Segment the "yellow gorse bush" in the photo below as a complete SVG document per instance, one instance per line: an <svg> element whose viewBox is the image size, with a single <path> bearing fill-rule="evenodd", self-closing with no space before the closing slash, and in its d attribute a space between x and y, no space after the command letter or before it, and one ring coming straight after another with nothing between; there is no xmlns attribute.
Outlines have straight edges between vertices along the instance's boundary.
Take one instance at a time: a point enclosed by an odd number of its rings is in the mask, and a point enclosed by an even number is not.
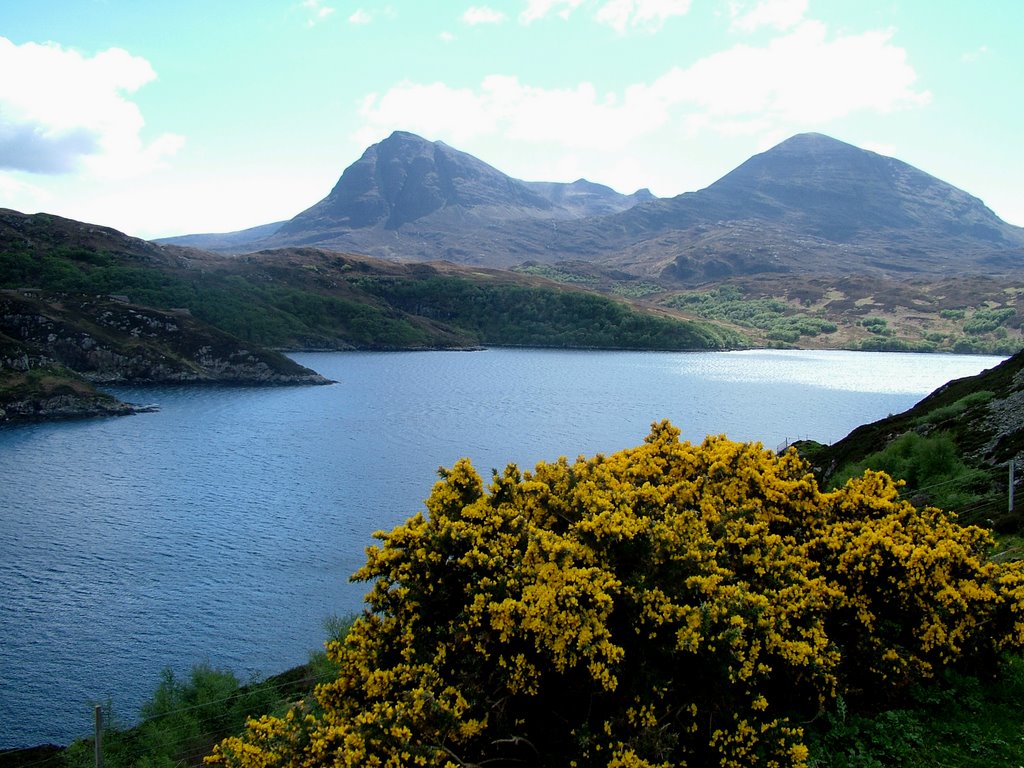
<svg viewBox="0 0 1024 768"><path fill-rule="evenodd" d="M810 720L837 695L885 694L932 675L945 665L992 663L999 651L1024 647L1024 572L986 561L989 536L934 509L919 511L898 498L898 487L884 474L869 472L833 493L823 493L801 458L711 436L700 445L680 442L677 428L657 423L643 445L608 456L540 464L529 474L510 466L486 487L466 459L443 471L422 514L384 534L355 578L372 583L367 610L343 643L329 644L328 653L344 670L337 680L318 686L314 701L281 717L253 721L242 737L225 740L206 761L221 766L464 766L517 761L532 765L634 768L657 766L806 766L808 755L799 723Z"/></svg>

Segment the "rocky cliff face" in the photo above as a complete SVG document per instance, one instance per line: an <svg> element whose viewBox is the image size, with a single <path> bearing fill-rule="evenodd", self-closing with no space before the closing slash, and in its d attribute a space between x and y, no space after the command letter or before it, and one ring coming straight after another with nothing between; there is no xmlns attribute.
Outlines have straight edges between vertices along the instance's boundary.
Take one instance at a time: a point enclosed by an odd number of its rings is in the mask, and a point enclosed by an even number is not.
<svg viewBox="0 0 1024 768"><path fill-rule="evenodd" d="M94 382L170 383L193 382L264 384L294 384L327 383L323 377L276 352L243 346L239 341L193 319L186 311L167 312L128 304L117 300L88 297L42 297L11 291L0 292L0 333L20 344L28 356L0 357L6 367L18 367L18 360L34 360L39 364L59 364Z"/></svg>
<svg viewBox="0 0 1024 768"><path fill-rule="evenodd" d="M34 386L26 381L21 387L12 387L0 392L0 424L30 421L45 421L128 415L151 409L121 402L110 396L91 389L74 388L57 373L51 382L46 382L41 386Z"/></svg>
<svg viewBox="0 0 1024 768"><path fill-rule="evenodd" d="M35 291L0 291L0 421L126 414L139 410L95 390L91 384L127 382L138 383L219 383L272 385L329 383L327 379L276 352L246 346L231 337L194 320L186 311L167 312L131 305L117 299L92 297L42 296Z"/></svg>

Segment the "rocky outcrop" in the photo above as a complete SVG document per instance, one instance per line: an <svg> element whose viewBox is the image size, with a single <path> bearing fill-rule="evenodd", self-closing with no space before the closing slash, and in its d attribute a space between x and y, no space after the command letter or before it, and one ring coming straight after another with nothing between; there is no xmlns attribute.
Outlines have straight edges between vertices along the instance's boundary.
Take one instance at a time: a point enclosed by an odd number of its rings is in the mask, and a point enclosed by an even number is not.
<svg viewBox="0 0 1024 768"><path fill-rule="evenodd" d="M194 319L188 312L156 310L127 303L122 298L58 295L43 295L38 291L0 290L0 423L133 414L153 407L127 404L95 389L94 384L131 383L135 384L206 383L278 385L330 383L327 379L276 352L247 345Z"/></svg>
<svg viewBox="0 0 1024 768"><path fill-rule="evenodd" d="M122 402L104 393L67 391L56 394L36 391L6 394L0 392L0 424L36 421L62 420L127 415L153 410L155 406L139 406Z"/></svg>
<svg viewBox="0 0 1024 768"><path fill-rule="evenodd" d="M0 333L13 342L5 355L0 346L0 369L21 370L48 364L58 364L93 382L173 383L322 384L329 381L277 352L248 345L198 321L185 312L168 312L95 297L43 297L5 290L0 293Z"/></svg>

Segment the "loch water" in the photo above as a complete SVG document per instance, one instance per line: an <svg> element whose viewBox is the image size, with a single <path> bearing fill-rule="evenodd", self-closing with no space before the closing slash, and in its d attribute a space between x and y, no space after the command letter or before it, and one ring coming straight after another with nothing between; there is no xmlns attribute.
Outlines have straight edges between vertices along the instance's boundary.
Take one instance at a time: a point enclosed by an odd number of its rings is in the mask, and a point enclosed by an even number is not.
<svg viewBox="0 0 1024 768"><path fill-rule="evenodd" d="M242 679L273 674L305 661L325 638L324 619L359 610L366 585L349 583L377 529L389 529L420 510L438 470L467 455L484 476L512 461L527 469L538 461L611 452L641 443L653 421L668 418L693 442L713 433L777 448L799 438L834 442L857 426L906 409L946 381L979 372L1003 360L997 357L808 351L752 351L717 353L656 353L491 349L477 352L303 353L292 357L338 383L319 387L117 387L110 391L129 402L159 405L160 411L122 418L7 427L0 436L0 748L69 741L89 734L94 703L110 704L118 721L130 724L166 666L184 674L197 662L230 669Z"/></svg>

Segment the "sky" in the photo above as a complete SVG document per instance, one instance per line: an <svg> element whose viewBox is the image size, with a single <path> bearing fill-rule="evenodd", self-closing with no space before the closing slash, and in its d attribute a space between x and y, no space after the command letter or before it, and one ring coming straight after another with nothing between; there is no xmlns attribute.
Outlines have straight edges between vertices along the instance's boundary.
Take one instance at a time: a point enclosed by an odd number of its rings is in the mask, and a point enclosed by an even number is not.
<svg viewBox="0 0 1024 768"><path fill-rule="evenodd" d="M290 218L326 196L342 173L366 148L399 129L444 142L522 180L570 182L582 177L628 194L644 186L663 198L706 187L752 156L797 133L813 131L901 159L980 198L1004 220L1024 227L1024 44L1024 2L1015 0L282 0L3 0L0 4L0 206L30 213L42 211L106 226L146 239L190 233L227 232Z"/></svg>

